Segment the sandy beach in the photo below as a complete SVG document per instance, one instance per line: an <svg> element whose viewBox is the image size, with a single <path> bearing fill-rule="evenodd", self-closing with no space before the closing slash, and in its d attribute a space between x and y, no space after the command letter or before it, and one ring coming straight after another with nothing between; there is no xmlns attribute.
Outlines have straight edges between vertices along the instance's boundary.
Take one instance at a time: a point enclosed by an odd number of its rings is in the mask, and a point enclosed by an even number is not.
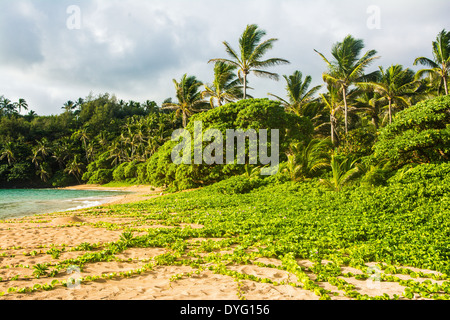
<svg viewBox="0 0 450 320"><path fill-rule="evenodd" d="M112 198L103 204L108 205L129 203L142 201L153 198L153 197L160 196L163 190L159 188L152 188L151 186L141 185L130 186L122 187L106 187L99 185L80 185L63 188L60 189L71 190L86 190L109 191L115 191L130 192L130 194L123 195L115 197L110 197Z"/></svg>
<svg viewBox="0 0 450 320"><path fill-rule="evenodd" d="M46 263L55 268L58 261L77 258L88 252L97 252L112 242L118 241L125 230L132 228L134 236L145 234L152 228L174 228L145 218L145 212L138 218L126 214L126 203L148 200L160 196L162 190L151 190L148 185L112 189L123 191L131 191L135 193L112 199L110 203L99 207L69 212L47 214L0 222L0 290L3 294L1 300L237 300L244 295L247 300L319 300L318 296L313 292L287 283L298 283L295 276L286 271L276 268L281 265L281 261L274 258L256 258L251 264L239 265L229 264L226 268L244 274L270 279L278 284L246 280L236 281L233 277L216 273L206 268L199 270L186 265L159 265L155 263L155 258L170 252L167 248L154 247L148 248L129 248L115 255L114 260L108 261L85 263L83 269L62 270L54 276L47 274L37 278L33 275L33 266ZM356 291L373 296L388 293L391 297L395 294L401 295L405 288L398 283L362 280L349 276L345 281L354 285ZM75 276L71 274L75 270L75 275L85 279L100 278L65 287L61 283ZM194 252L204 240L218 241L222 239L188 239L188 249ZM341 293L331 298L337 300L347 300L342 291L324 281L323 288ZM360 270L344 266L342 273L361 274ZM80 186L71 188L96 190L105 189L99 186ZM307 260L297 260L299 265L306 268L312 266L312 262ZM180 228L203 228L203 225L181 224ZM32 292L19 292L19 288L38 288ZM95 245L97 249L87 248L79 249L85 243ZM54 283L52 290L42 290L41 287ZM125 208L119 209L111 204L125 204ZM406 275L396 275L403 279L411 279ZM437 273L432 271L421 270L427 273ZM418 281L423 281L427 279L414 278ZM224 254L228 251L221 251L217 254ZM310 273L311 279L314 280L314 274ZM233 250L235 246L231 246L228 252Z"/></svg>

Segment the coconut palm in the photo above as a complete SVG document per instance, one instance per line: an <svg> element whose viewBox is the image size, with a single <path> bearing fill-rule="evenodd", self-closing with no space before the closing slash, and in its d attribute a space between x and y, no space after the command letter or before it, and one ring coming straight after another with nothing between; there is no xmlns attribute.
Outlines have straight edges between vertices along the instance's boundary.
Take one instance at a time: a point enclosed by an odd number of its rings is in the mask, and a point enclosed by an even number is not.
<svg viewBox="0 0 450 320"><path fill-rule="evenodd" d="M274 97L282 103L286 110L300 116L304 116L304 109L311 103L314 98L314 94L322 87L320 86L316 86L310 89L309 89L312 79L310 75L306 76L304 80L302 78L303 76L301 72L297 70L291 76L284 75L286 82L286 90L288 97L288 101L276 95L269 93L269 95Z"/></svg>
<svg viewBox="0 0 450 320"><path fill-rule="evenodd" d="M33 153L32 159L32 163L35 164L36 168L39 168L41 164L47 157L50 153L51 151L51 147L47 138L43 138L39 141L36 141L37 144L32 148L32 155Z"/></svg>
<svg viewBox="0 0 450 320"><path fill-rule="evenodd" d="M385 70L380 66L375 81L370 81L359 84L363 87L370 87L381 96L384 100L387 100L388 105L389 123L392 124L392 111L393 107L402 108L412 105L408 98L414 94L420 83L419 81L415 80L415 72L408 68L403 70L403 66L397 64L392 66Z"/></svg>
<svg viewBox="0 0 450 320"><path fill-rule="evenodd" d="M416 79L426 75L434 75L440 79L438 86L438 94L442 87L444 88L445 95L448 95L448 84L450 76L450 31L446 31L444 28L438 35L435 41L432 42L433 52L433 60L425 57L420 57L415 59L414 64L415 65L419 64L430 67L427 69L423 69L418 71L416 75Z"/></svg>
<svg viewBox="0 0 450 320"><path fill-rule="evenodd" d="M188 118L195 112L205 111L204 110L209 107L209 103L202 99L202 93L198 90L203 84L201 81L197 80L195 76L187 76L187 74L184 74L180 82L178 82L174 79L173 81L175 85L176 91L177 103L170 102L168 101L163 104L163 109L168 109L175 110L177 116L182 116L182 121L183 127L186 127Z"/></svg>
<svg viewBox="0 0 450 320"><path fill-rule="evenodd" d="M80 178L82 174L83 170L83 163L78 161L78 155L75 155L73 160L69 162L65 169L65 172L71 175L75 176L76 180L81 184Z"/></svg>
<svg viewBox="0 0 450 320"><path fill-rule="evenodd" d="M355 99L355 103L354 104L357 110L364 112L370 118L372 123L376 130L378 130L380 126L380 116L382 115L383 103L382 99L379 93L375 92L372 90L366 90L361 92Z"/></svg>
<svg viewBox="0 0 450 320"><path fill-rule="evenodd" d="M14 112L15 108L15 107L11 100L7 99L2 96L0 98L0 108L1 114L10 114Z"/></svg>
<svg viewBox="0 0 450 320"><path fill-rule="evenodd" d="M308 144L300 143L293 143L290 147L290 149L287 155L288 159L284 172L287 173L291 180L295 181L299 181L311 178L320 170L330 166L328 157L326 151L330 148L329 140L325 139L321 140L317 139L313 139Z"/></svg>
<svg viewBox="0 0 450 320"><path fill-rule="evenodd" d="M228 42L223 42L226 50L231 59L212 59L208 62L222 62L234 66L238 69L238 75L243 85L243 99L247 99L247 77L251 72L259 77L267 77L271 79L278 80L279 78L278 74L269 72L264 70L265 68L282 64L289 64L290 62L284 59L278 58L272 58L265 60L261 60L267 51L273 48L273 44L279 39L273 38L261 42L262 38L266 35L265 31L260 29L256 24L247 25L247 26L239 40L239 53L232 48Z"/></svg>
<svg viewBox="0 0 450 320"><path fill-rule="evenodd" d="M341 110L342 106L342 100L339 94L339 90L335 87L329 85L327 94L319 94L330 116L330 131L331 141L334 146L336 139L336 135L337 127L336 129L337 121L337 113Z"/></svg>
<svg viewBox="0 0 450 320"><path fill-rule="evenodd" d="M28 105L25 99L20 98L18 102L14 103L14 106L18 111L20 114L22 110L28 110Z"/></svg>
<svg viewBox="0 0 450 320"><path fill-rule="evenodd" d="M313 50L319 54L328 65L328 71L323 74L323 80L327 83L340 88L344 103L345 125L345 133L348 134L348 105L347 98L350 86L358 82L362 82L373 77L373 73L367 75L363 73L365 69L371 62L380 57L375 57L377 52L374 50L370 50L360 57L361 52L364 48L364 44L363 40L353 38L350 34L344 38L344 40L333 45L331 52L334 59L333 61L329 61L324 55L316 50Z"/></svg>
<svg viewBox="0 0 450 320"><path fill-rule="evenodd" d="M72 112L77 106L78 105L74 102L70 100L65 103L64 104L62 108L63 109L67 112Z"/></svg>
<svg viewBox="0 0 450 320"><path fill-rule="evenodd" d="M49 166L45 163L44 164L40 164L36 173L40 178L43 182L47 182L51 175Z"/></svg>
<svg viewBox="0 0 450 320"><path fill-rule="evenodd" d="M349 158L339 161L334 154L331 157L330 165L332 170L332 177L328 179L319 179L320 184L324 185L327 189L338 192L342 190L344 186L348 185L350 183L360 174L360 170L358 167L356 162Z"/></svg>
<svg viewBox="0 0 450 320"><path fill-rule="evenodd" d="M9 141L3 147L1 151L0 149L0 160L3 160L5 157L7 160L9 165L12 165L16 160L14 152L14 146L13 142Z"/></svg>
<svg viewBox="0 0 450 320"><path fill-rule="evenodd" d="M227 64L223 62L218 61L215 65L214 70L214 82L210 85L205 85L205 90L202 94L204 98L210 98L211 107L214 107L214 101L217 101L218 106L222 106L223 103L232 102L242 98L243 96L243 87L240 82L235 73L236 66Z"/></svg>

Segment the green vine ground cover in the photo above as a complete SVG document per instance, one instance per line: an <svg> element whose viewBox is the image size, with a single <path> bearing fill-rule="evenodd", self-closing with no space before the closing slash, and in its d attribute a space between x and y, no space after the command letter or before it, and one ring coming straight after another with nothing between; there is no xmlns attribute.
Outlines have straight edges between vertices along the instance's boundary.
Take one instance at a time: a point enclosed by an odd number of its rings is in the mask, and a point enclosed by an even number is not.
<svg viewBox="0 0 450 320"><path fill-rule="evenodd" d="M212 187L188 192L172 194L142 202L79 212L79 216L87 219L98 217L125 219L126 223L99 221L77 225L119 231L121 235L115 241L83 243L77 245L53 244L27 252L22 248L1 248L0 255L3 259L1 269L28 270L29 285L21 287L14 284L24 278L20 273L1 280L0 295L33 294L37 291L48 290L69 285L62 275L71 266L78 266L82 272L86 266L101 262L119 261L130 264L126 271L85 276L81 279L81 283L142 275L160 266L189 266L193 270L172 276L169 281L176 281L208 271L231 277L237 282L236 293L240 299L246 299L244 281L267 283L277 286L288 284L300 290L309 290L322 299L331 299L342 295L351 299L450 299L450 282L446 279L450 271L450 216L450 184L447 176L443 179L430 179L405 184L396 182L384 187L352 187L340 192L325 191L316 181L271 185L243 194L222 194ZM373 296L360 293L349 279L367 280L372 276L374 262L380 271L379 281L397 283L405 288L399 295L380 294ZM285 271L292 275L289 281L280 281L237 271L233 266L252 265ZM144 249L165 248L165 252L148 259L122 259L119 254L131 249ZM41 255L52 256L51 262L28 265L7 265L8 259L16 254L35 257ZM260 263L259 258L268 258L278 263ZM36 223L44 223L50 216L39 216ZM346 267L358 269L359 273L343 272ZM20 223L4 221L1 228ZM298 261L310 261L310 266L300 265ZM426 269L430 272L417 272L415 268ZM67 252L78 253L69 258ZM67 224L67 228L78 227Z"/></svg>

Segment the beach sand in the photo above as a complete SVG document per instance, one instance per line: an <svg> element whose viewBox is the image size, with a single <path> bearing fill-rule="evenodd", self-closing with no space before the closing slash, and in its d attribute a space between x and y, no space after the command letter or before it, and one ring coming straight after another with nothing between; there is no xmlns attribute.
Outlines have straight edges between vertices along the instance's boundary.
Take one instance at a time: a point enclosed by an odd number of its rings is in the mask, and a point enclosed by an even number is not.
<svg viewBox="0 0 450 320"><path fill-rule="evenodd" d="M85 282L69 287L57 285L50 291L41 290L25 293L16 292L6 293L10 287L22 288L48 284L55 280L63 281L75 276L65 271L75 271L64 269L54 277L44 276L37 279L33 276L33 265L47 263L55 265L57 261L78 257L90 251L72 250L84 242L101 246L118 240L126 227L142 228L143 235L150 228L171 228L124 215L117 214L111 204L123 204L151 199L161 195L162 190L151 190L149 186L137 186L111 189L135 193L113 198L110 203L99 207L69 212L47 214L0 222L0 291L5 293L0 300L238 300L241 295L248 300L319 300L314 292L286 284L277 285L248 280L235 281L233 277L215 273L206 269L197 273L191 266L163 265L156 265L149 270L126 277L108 277L108 275L137 270L153 262L153 258L169 252L167 248L130 248L116 255L116 259L111 261L86 263L83 269L77 275L83 277L101 276L98 280ZM281 261L274 258L257 258L254 262L273 265L270 267L253 264L241 265L228 264L227 269L242 273L270 279L279 283L283 281L297 283L296 277L288 272L272 267L281 265ZM373 296L388 293L392 298L394 294L401 295L405 288L396 282L369 282L351 277L344 279L349 283L354 285L356 291ZM331 298L338 300L348 300L343 291L325 282L320 285L340 294ZM62 251L60 257L54 259L48 252L53 245ZM78 186L73 189L106 190L99 186ZM209 239L191 239L187 241L194 247ZM312 263L306 260L298 260L298 264L303 267L311 267ZM342 271L360 274L360 270L344 267ZM202 228L202 225L188 225L193 228ZM410 279L405 275L396 275L403 279ZM414 278L418 282L426 279ZM314 280L314 274L310 273L311 279ZM181 224L182 229L188 224ZM422 270L427 273L437 272ZM134 232L135 237L140 232ZM110 229L112 223L115 227Z"/></svg>

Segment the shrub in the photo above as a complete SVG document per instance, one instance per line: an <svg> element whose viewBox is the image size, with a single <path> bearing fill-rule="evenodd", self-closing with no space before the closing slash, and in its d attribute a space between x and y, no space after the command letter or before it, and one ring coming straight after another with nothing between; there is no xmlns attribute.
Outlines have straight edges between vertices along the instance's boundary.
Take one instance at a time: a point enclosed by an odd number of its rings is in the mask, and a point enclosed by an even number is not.
<svg viewBox="0 0 450 320"><path fill-rule="evenodd" d="M114 181L122 181L126 180L125 175L125 167L129 164L127 163L122 163L115 168L113 172L113 177Z"/></svg>
<svg viewBox="0 0 450 320"><path fill-rule="evenodd" d="M57 171L48 182L54 187L65 187L76 184L77 182L76 178L75 177L71 175L67 175L64 171Z"/></svg>
<svg viewBox="0 0 450 320"><path fill-rule="evenodd" d="M136 179L137 177L137 166L139 162L137 161L133 161L128 163L127 164L124 168L124 174L125 180L132 179Z"/></svg>
<svg viewBox="0 0 450 320"><path fill-rule="evenodd" d="M264 184L264 179L259 178L250 180L245 177L241 176L234 176L230 178L217 183L208 187L208 190L214 192L231 195L234 194L243 194L248 193L254 189L260 187Z"/></svg>
<svg viewBox="0 0 450 320"><path fill-rule="evenodd" d="M395 115L393 123L381 130L379 140L374 146L374 155L380 159L387 159L395 166L399 168L409 163L427 163L447 161L450 160L450 96L445 96L422 102L400 112Z"/></svg>
<svg viewBox="0 0 450 320"><path fill-rule="evenodd" d="M283 161L284 154L291 142L309 140L313 130L311 122L306 118L286 113L279 102L266 99L249 99L234 103L230 103L203 113L196 114L190 120L186 128L193 138L194 121L201 121L203 125L203 131L210 129L219 129L225 138L227 129L243 130L254 129L258 132L261 129L267 129L270 134L270 129L278 129L280 138L280 161ZM171 152L178 142L168 141L148 160L147 171L148 182L156 187L167 186L179 190L209 185L235 175L244 173L246 165L208 165L204 164L192 165L175 165L171 159ZM204 148L211 142L204 142ZM224 163L226 163L226 156L224 151ZM193 159L194 148L191 149ZM270 136L268 140L270 149Z"/></svg>
<svg viewBox="0 0 450 320"><path fill-rule="evenodd" d="M450 163L442 163L440 164L425 164L414 166L407 166L397 172L389 181L391 183L404 183L402 184L418 182L429 180L435 180L440 181L443 183L450 178Z"/></svg>
<svg viewBox="0 0 450 320"><path fill-rule="evenodd" d="M100 169L92 174L89 179L88 182L88 184L105 184L111 182L113 179L113 170L111 169Z"/></svg>
<svg viewBox="0 0 450 320"><path fill-rule="evenodd" d="M343 139L339 148L339 153L347 155L350 155L354 157L359 158L372 154L372 148L376 139L376 135L366 128L358 128L350 131Z"/></svg>

